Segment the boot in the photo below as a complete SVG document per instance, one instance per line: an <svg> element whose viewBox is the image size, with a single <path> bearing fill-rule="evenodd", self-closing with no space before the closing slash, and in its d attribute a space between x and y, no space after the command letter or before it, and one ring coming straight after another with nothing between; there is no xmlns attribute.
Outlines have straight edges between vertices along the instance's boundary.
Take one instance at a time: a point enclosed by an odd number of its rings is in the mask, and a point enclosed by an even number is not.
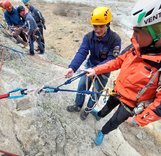
<svg viewBox="0 0 161 156"><path fill-rule="evenodd" d="M104 137L104 133L103 135L102 131L98 131L98 133L95 140L95 144L97 145L101 145L103 141Z"/></svg>
<svg viewBox="0 0 161 156"><path fill-rule="evenodd" d="M91 111L91 113L95 118L97 121L98 121L102 118L98 116L98 111L94 109Z"/></svg>
<svg viewBox="0 0 161 156"><path fill-rule="evenodd" d="M70 105L72 106L67 106L67 111L70 112L80 112L81 108L75 105Z"/></svg>
<svg viewBox="0 0 161 156"><path fill-rule="evenodd" d="M87 116L88 116L89 112L86 111L86 108L85 110L81 112L80 117L80 118L82 121L86 120Z"/></svg>

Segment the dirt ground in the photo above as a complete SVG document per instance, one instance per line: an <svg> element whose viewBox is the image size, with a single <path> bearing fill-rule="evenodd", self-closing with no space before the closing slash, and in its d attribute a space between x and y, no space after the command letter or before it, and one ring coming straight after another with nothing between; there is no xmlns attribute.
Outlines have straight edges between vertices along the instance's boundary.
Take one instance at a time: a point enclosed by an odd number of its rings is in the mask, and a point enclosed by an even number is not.
<svg viewBox="0 0 161 156"><path fill-rule="evenodd" d="M56 52L63 57L69 59L73 58L74 55L78 49L84 35L93 29L89 22L90 20L90 14L93 9L93 7L80 4L59 3L60 4L48 4L40 1L38 6L35 1L35 5L42 10L44 17L45 15L47 30L44 32L45 36L45 40L48 48L52 49L52 48L56 49ZM112 29L116 31L117 29L119 32L120 36L124 37L123 46L124 48L124 46L129 44L129 37L120 29L118 23L117 25L117 21L114 20L112 24L111 25Z"/></svg>
<svg viewBox="0 0 161 156"><path fill-rule="evenodd" d="M72 59L78 48L81 43L82 37L88 32L92 30L92 26L89 24L90 12L94 9L91 7L87 6L79 4L80 5L64 3L66 4L50 4L43 2L39 1L39 3L35 1L33 1L33 5L40 9L45 17L47 30L44 31L45 40L47 49L46 48L46 52L49 49L53 49L57 52L56 53L67 59ZM125 123L122 127L121 125L121 130L126 140L133 146L143 155L149 155L147 156L157 155L159 156L160 151L161 151L160 147L160 143L154 136L154 132L151 136L147 129L146 132L142 129L140 130L132 128L129 128ZM129 38L122 30L117 23L118 22L114 20L112 24L111 25L112 29L118 32L123 40L123 48L127 46L130 42ZM20 3L14 2L15 6L19 4ZM147 138L146 144L142 144ZM140 135L138 137L138 130Z"/></svg>

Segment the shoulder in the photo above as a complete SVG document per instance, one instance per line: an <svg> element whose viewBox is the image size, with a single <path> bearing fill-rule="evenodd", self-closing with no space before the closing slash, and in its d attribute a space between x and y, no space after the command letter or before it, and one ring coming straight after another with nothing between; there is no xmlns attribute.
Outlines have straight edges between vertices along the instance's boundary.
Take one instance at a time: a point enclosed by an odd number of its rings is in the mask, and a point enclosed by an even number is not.
<svg viewBox="0 0 161 156"><path fill-rule="evenodd" d="M5 10L4 15L6 16L10 16L10 15L7 10Z"/></svg>
<svg viewBox="0 0 161 156"><path fill-rule="evenodd" d="M120 39L121 41L121 39L118 33L117 33L110 29L109 35L115 39Z"/></svg>
<svg viewBox="0 0 161 156"><path fill-rule="evenodd" d="M89 33L85 34L84 38L87 38L89 41L93 39L95 35L94 31L90 31L92 32L87 32Z"/></svg>
<svg viewBox="0 0 161 156"><path fill-rule="evenodd" d="M126 53L132 48L134 48L132 44L129 45L121 51L120 55L122 55Z"/></svg>

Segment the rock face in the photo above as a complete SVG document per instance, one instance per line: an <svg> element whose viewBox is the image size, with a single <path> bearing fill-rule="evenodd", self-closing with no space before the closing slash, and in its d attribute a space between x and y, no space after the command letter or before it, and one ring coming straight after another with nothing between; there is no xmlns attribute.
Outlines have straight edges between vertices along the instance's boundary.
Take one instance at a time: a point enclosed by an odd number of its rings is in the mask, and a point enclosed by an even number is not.
<svg viewBox="0 0 161 156"><path fill-rule="evenodd" d="M57 92L59 93L38 94L38 90L44 85L58 86L64 82L63 74L65 71L69 62L66 58L61 57L59 54L69 56L70 59L73 54L69 51L79 46L84 32L89 30L92 28L84 22L83 17L87 16L89 12L81 12L84 8L88 8L90 10L88 6L65 4L66 8L70 8L70 14L73 10L72 18L55 13L59 10L63 10L64 5L60 4L37 3L35 0L33 3L42 9L43 12L47 18L46 20L48 29L45 33L47 49L45 54L32 56L27 55L28 49L23 49L13 41L15 40L5 36L0 29L0 45L5 45L9 47L23 52L23 55L4 48L4 64L0 73L1 93L5 93L16 88L27 88L30 92L23 98L11 100L9 99L4 99L0 100L0 149L23 156L130 156L138 156L142 155L153 156L160 156L160 144L159 139L157 141L154 134L159 138L159 128L159 123L149 127L147 130L142 128L131 128L124 124L114 131L105 137L104 143L100 146L95 146L94 141L97 131L101 128L111 115L108 116L98 122L90 114L86 121L81 121L79 117L80 113L67 113L66 108L69 104L74 104L74 99L75 95L73 93ZM120 31L121 36L125 39L123 47L127 42L128 38L117 25L112 25L114 29ZM76 89L78 81L76 81L71 84L63 87L69 89ZM51 16L48 15L52 15L52 19L57 19L58 24L52 25ZM80 12L82 16L79 19L74 16ZM53 9L52 14L46 9L48 8ZM115 76L116 75L112 75L109 84ZM66 54L64 51L64 45L66 48ZM99 105L103 105L101 99ZM53 26L55 29L49 29ZM51 44L47 44L49 40ZM50 36L53 32L54 35Z"/></svg>

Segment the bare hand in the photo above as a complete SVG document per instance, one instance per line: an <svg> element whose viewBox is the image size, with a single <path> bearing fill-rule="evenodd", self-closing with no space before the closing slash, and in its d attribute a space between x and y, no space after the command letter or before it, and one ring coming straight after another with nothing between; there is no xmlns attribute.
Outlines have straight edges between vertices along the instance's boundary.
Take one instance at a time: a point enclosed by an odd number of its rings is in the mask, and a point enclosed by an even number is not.
<svg viewBox="0 0 161 156"><path fill-rule="evenodd" d="M126 124L127 122L129 126L130 124L131 127L138 126L134 119L132 118L134 117L130 117L126 120Z"/></svg>
<svg viewBox="0 0 161 156"><path fill-rule="evenodd" d="M95 70L91 68L90 68L86 70L84 70L88 73L86 75L89 77L91 77L95 75L96 75Z"/></svg>
<svg viewBox="0 0 161 156"><path fill-rule="evenodd" d="M64 78L69 78L73 76L74 74L74 72L72 68L68 68L64 76L66 77Z"/></svg>

